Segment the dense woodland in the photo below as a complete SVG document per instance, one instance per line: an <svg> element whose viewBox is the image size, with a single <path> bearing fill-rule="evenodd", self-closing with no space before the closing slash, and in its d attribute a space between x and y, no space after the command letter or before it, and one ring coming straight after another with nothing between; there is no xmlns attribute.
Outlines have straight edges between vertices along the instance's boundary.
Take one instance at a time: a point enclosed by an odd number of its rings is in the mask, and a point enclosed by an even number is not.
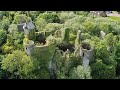
<svg viewBox="0 0 120 90"><path fill-rule="evenodd" d="M108 17L94 16L90 12L86 11L0 11L0 78L3 79L120 79L120 17ZM25 23L31 21L35 28L30 30L29 34L26 35L24 30L19 30L18 25ZM33 46L30 50L29 56L26 52L26 47ZM83 61L86 60L86 62Z"/></svg>

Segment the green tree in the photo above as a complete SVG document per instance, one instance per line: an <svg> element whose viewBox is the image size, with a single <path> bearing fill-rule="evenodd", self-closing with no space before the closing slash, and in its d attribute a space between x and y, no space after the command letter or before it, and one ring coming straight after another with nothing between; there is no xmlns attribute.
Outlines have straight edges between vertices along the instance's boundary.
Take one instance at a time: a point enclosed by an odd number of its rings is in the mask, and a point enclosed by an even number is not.
<svg viewBox="0 0 120 90"><path fill-rule="evenodd" d="M80 15L87 16L89 13L89 11L74 11L75 14Z"/></svg>
<svg viewBox="0 0 120 90"><path fill-rule="evenodd" d="M39 12L37 11L29 11L29 15L33 21L36 19L39 14Z"/></svg>
<svg viewBox="0 0 120 90"><path fill-rule="evenodd" d="M85 32L86 32L92 35L96 35L99 31L98 30L100 29L96 29L96 23L95 23L92 21L88 19L86 19L84 23L83 24L83 25L85 29L84 33Z"/></svg>
<svg viewBox="0 0 120 90"><path fill-rule="evenodd" d="M59 30L64 26L62 24L56 23L48 23L45 28L44 31L49 32L52 34L54 34L55 31Z"/></svg>
<svg viewBox="0 0 120 90"><path fill-rule="evenodd" d="M65 28L63 32L63 41L69 43L69 36L70 28Z"/></svg>
<svg viewBox="0 0 120 90"><path fill-rule="evenodd" d="M7 41L1 48L3 53L6 54L12 53L12 51L17 50L23 50L23 43L24 33L14 32L15 33L8 34L7 37Z"/></svg>
<svg viewBox="0 0 120 90"><path fill-rule="evenodd" d="M82 25L86 19L86 17L80 16L76 16L76 17L66 20L65 24L64 22L64 27L69 28L71 29L71 33L72 32L75 34L77 34L77 31L80 30L82 31L80 32L85 32L85 27Z"/></svg>
<svg viewBox="0 0 120 90"><path fill-rule="evenodd" d="M18 32L18 29L16 24L11 24L8 29L8 31L10 34L14 34L14 33Z"/></svg>
<svg viewBox="0 0 120 90"><path fill-rule="evenodd" d="M25 23L27 21L28 17L24 14L16 14L14 17L13 24L18 24Z"/></svg>
<svg viewBox="0 0 120 90"><path fill-rule="evenodd" d="M0 11L0 19L3 19L4 16L7 16L8 18L9 12L10 11Z"/></svg>
<svg viewBox="0 0 120 90"><path fill-rule="evenodd" d="M60 22L62 23L66 23L64 22L75 17L76 15L72 12L67 13L69 12L62 12L60 13L59 14Z"/></svg>
<svg viewBox="0 0 120 90"><path fill-rule="evenodd" d="M102 22L98 23L98 27L100 30L106 32L104 33L109 33L109 23L105 22L105 19L104 22Z"/></svg>
<svg viewBox="0 0 120 90"><path fill-rule="evenodd" d="M0 46L4 45L2 44L6 42L7 36L6 31L2 29L1 31L0 29Z"/></svg>
<svg viewBox="0 0 120 90"><path fill-rule="evenodd" d="M31 40L35 41L36 40L35 29L32 29L29 33L28 37L30 41Z"/></svg>
<svg viewBox="0 0 120 90"><path fill-rule="evenodd" d="M120 71L119 73L120 69L120 42L118 42L116 46L115 57L116 62L117 60L117 64L116 71L117 75L120 75Z"/></svg>
<svg viewBox="0 0 120 90"><path fill-rule="evenodd" d="M115 77L116 72L115 67L114 65L108 66L110 65L106 65L102 62L103 61L99 59L99 61L98 59L96 63L91 65L92 72L91 73L92 77L95 79L114 79Z"/></svg>
<svg viewBox="0 0 120 90"><path fill-rule="evenodd" d="M113 33L110 33L106 35L105 38L106 41L109 46L113 46L115 42L114 39Z"/></svg>
<svg viewBox="0 0 120 90"><path fill-rule="evenodd" d="M65 54L65 51L64 54L66 56L64 56L60 53L62 52L58 50L58 52L57 52L55 57L56 61L57 71L57 78L60 79L68 79L73 77L71 77L71 73L72 73L74 72L70 72L74 69L72 68L77 68L77 66L82 64L81 59L77 57L75 57L73 53L72 56L69 52L69 54Z"/></svg>
<svg viewBox="0 0 120 90"><path fill-rule="evenodd" d="M0 63L2 63L1 67L2 69L7 71L11 73L11 74L15 76L14 78L22 78L20 79L26 78L27 75L32 72L33 68L34 70L33 62L30 57L25 54L25 52L21 51L17 51L19 50L15 51L11 54L9 54L5 57L7 58L4 58L2 62Z"/></svg>
<svg viewBox="0 0 120 90"><path fill-rule="evenodd" d="M1 22L0 23L0 29L8 30L7 29L9 28L10 22L9 18L5 16L3 16L3 18Z"/></svg>
<svg viewBox="0 0 120 90"><path fill-rule="evenodd" d="M14 46L9 44L10 43L6 43L6 44L2 46L2 51L4 54L8 54L13 52L15 50Z"/></svg>
<svg viewBox="0 0 120 90"><path fill-rule="evenodd" d="M81 42L81 31L79 29L77 35L75 42L75 48L78 48Z"/></svg>
<svg viewBox="0 0 120 90"><path fill-rule="evenodd" d="M90 39L91 37L92 36L88 33L81 33L81 40Z"/></svg>
<svg viewBox="0 0 120 90"><path fill-rule="evenodd" d="M95 57L98 58L103 59L107 59L109 57L109 53L107 49L107 45L104 40L102 40L97 44L95 46Z"/></svg>
<svg viewBox="0 0 120 90"><path fill-rule="evenodd" d="M47 26L47 21L46 23L45 19L37 17L35 22L37 30L40 32L40 31L44 31L46 24Z"/></svg>
<svg viewBox="0 0 120 90"><path fill-rule="evenodd" d="M71 72L71 76L68 78L73 79L91 79L92 78L91 75L90 67L86 68L82 67L84 66L78 65L76 69L75 67Z"/></svg>
<svg viewBox="0 0 120 90"><path fill-rule="evenodd" d="M60 21L59 17L58 17L57 13L53 12L52 13L48 12L46 12L41 14L37 17L40 18L42 18L46 20L47 23L59 23Z"/></svg>
<svg viewBox="0 0 120 90"><path fill-rule="evenodd" d="M49 36L48 36L46 40L48 45L55 44L56 44L56 38L51 35Z"/></svg>

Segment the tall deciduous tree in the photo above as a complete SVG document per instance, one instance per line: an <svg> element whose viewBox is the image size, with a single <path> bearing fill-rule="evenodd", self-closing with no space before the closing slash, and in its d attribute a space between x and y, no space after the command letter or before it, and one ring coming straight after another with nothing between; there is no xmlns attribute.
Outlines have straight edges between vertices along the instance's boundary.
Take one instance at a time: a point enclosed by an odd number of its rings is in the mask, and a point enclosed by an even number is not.
<svg viewBox="0 0 120 90"><path fill-rule="evenodd" d="M77 68L74 68L71 73L70 79L91 79L92 78L91 75L90 67L86 68L82 67L84 66L78 65Z"/></svg>
<svg viewBox="0 0 120 90"><path fill-rule="evenodd" d="M25 52L21 51L17 51L19 50L15 51L11 54L8 54L6 57L6 59L5 57L1 63L3 64L1 65L3 70L5 70L9 72L16 77L14 77L14 78L18 77L16 78L26 78L27 75L32 72L33 68L34 70L33 62L30 57L25 54Z"/></svg>
<svg viewBox="0 0 120 90"><path fill-rule="evenodd" d="M6 31L2 29L1 31L0 29L0 46L6 41L7 37Z"/></svg>
<svg viewBox="0 0 120 90"><path fill-rule="evenodd" d="M106 65L102 62L103 61L99 59L98 61L97 59L97 62L91 66L92 70L91 74L94 79L114 79L115 77L116 72L114 71L116 71L114 66L113 65L109 66L111 65Z"/></svg>

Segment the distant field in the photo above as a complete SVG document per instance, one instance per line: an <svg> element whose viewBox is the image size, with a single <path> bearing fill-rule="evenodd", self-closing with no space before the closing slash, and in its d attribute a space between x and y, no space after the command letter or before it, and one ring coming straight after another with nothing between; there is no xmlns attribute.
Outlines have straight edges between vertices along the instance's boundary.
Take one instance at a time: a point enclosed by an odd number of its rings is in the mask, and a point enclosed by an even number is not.
<svg viewBox="0 0 120 90"><path fill-rule="evenodd" d="M118 11L112 11L113 16L112 14L112 16L108 16L108 18L110 18L114 20L120 21L120 15L116 12Z"/></svg>
<svg viewBox="0 0 120 90"><path fill-rule="evenodd" d="M117 11L112 11L112 13L117 13Z"/></svg>
<svg viewBox="0 0 120 90"><path fill-rule="evenodd" d="M111 19L120 21L120 17L114 16L110 16L107 18L111 18Z"/></svg>

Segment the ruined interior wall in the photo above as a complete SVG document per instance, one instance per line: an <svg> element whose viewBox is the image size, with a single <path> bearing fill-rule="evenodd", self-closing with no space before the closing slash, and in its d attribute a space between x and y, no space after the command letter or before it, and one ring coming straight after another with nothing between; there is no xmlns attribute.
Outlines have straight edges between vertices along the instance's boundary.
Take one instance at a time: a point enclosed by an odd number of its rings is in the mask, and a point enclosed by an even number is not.
<svg viewBox="0 0 120 90"><path fill-rule="evenodd" d="M80 47L80 55L82 59L83 65L84 66L89 66L89 62L90 62L93 56L93 48L90 46L91 47L90 50L85 49L82 47Z"/></svg>
<svg viewBox="0 0 120 90"><path fill-rule="evenodd" d="M27 55L30 55L31 51L34 47L34 41L30 40L28 40L27 38L23 40L24 49Z"/></svg>
<svg viewBox="0 0 120 90"><path fill-rule="evenodd" d="M30 30L28 29L24 29L24 34L27 35L29 34Z"/></svg>
<svg viewBox="0 0 120 90"><path fill-rule="evenodd" d="M36 58L40 61L44 62L43 66L44 64L47 65L48 68L48 64L51 59L52 56L54 52L53 53L54 49L54 46L52 46L48 45L50 46L46 45L41 46L37 45L39 46L34 46L34 47L31 51L31 56ZM51 51L51 49L52 49L52 50Z"/></svg>

